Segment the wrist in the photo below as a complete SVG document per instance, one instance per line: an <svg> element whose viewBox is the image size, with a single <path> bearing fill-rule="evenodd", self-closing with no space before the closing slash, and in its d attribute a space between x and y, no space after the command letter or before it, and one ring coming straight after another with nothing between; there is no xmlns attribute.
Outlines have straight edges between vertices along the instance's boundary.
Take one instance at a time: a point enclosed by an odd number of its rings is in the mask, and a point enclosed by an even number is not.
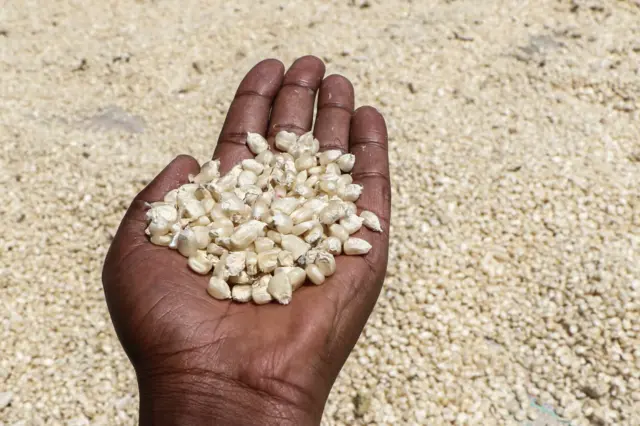
<svg viewBox="0 0 640 426"><path fill-rule="evenodd" d="M285 400L249 387L239 382L217 376L211 377L210 373L197 372L192 374L181 373L150 378L138 378L140 398L140 425L208 425L212 424L221 425L319 425L323 406L318 410L311 407L302 407Z"/></svg>

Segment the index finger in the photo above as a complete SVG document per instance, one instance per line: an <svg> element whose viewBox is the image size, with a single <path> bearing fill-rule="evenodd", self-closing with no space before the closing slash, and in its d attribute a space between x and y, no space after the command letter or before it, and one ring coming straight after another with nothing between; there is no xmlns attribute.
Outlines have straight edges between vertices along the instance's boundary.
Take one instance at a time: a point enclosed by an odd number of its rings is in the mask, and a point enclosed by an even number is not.
<svg viewBox="0 0 640 426"><path fill-rule="evenodd" d="M284 66L280 61L273 59L268 59L260 62L249 71L240 84L230 107L217 143L213 158L221 160L221 173L225 173L234 165L244 159L254 157L246 144L247 132L258 133L265 137L270 113L274 99L282 84L284 72Z"/></svg>

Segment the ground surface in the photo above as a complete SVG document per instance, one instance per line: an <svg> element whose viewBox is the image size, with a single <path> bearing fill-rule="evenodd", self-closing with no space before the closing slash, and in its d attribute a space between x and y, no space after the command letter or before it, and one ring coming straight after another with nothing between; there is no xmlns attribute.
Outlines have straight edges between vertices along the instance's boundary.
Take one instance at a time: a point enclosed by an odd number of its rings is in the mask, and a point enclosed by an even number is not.
<svg viewBox="0 0 640 426"><path fill-rule="evenodd" d="M375 104L388 118L394 194L391 257L387 281L374 315L335 385L325 410L325 424L442 424L515 425L572 424L640 425L640 3L636 1L381 1L125 1L3 1L0 10L0 180L3 194L0 212L4 225L0 242L0 424L134 424L137 396L134 375L113 333L101 290L100 270L108 244L131 197L175 155L188 152L203 162L211 153L227 107L241 76L262 57L276 57L287 63L310 52L326 60L329 73L343 73L355 83L358 104Z"/></svg>

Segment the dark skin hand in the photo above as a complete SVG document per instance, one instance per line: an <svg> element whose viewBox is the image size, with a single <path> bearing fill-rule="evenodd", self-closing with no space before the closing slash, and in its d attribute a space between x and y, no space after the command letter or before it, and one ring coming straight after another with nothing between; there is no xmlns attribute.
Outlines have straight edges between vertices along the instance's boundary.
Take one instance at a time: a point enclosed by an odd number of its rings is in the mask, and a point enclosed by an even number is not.
<svg viewBox="0 0 640 426"><path fill-rule="evenodd" d="M352 172L354 182L364 184L364 192L356 204L359 210L371 210L379 216L384 232L376 233L363 227L355 236L368 240L374 248L365 256L336 256L337 271L319 287L307 284L295 292L289 305L268 304L261 306L214 300L206 292L208 277L198 276L187 268L185 259L173 250L152 245L145 235L145 203L161 200L166 192L188 182L188 174L198 174L199 164L190 156L178 156L134 199L123 220L108 253L103 270L103 283L109 310L119 338L136 371L140 394L140 425L218 424L295 425L319 424L327 397L339 372L356 342L376 302L385 276L388 254L390 191L386 128L384 118L372 107L362 107L354 111L354 89L346 78L335 74L324 79L325 66L318 58L307 56L296 60L285 74L283 64L273 58L259 62L243 79L231 105L214 153L224 173L240 160L254 157L245 145L247 132L257 132L267 137L272 149L276 132L286 130L301 134L312 129L314 102L318 96L314 134L321 144L321 150L338 149L356 154L356 164Z"/></svg>

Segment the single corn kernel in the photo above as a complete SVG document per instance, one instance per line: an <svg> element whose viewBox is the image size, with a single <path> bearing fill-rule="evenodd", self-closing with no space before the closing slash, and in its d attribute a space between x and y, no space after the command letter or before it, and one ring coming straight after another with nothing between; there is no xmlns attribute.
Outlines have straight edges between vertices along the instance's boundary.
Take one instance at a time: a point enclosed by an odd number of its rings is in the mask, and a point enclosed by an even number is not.
<svg viewBox="0 0 640 426"><path fill-rule="evenodd" d="M209 228L205 226L192 226L191 229L195 235L195 243L198 249L206 249L207 245L211 242L211 238L209 234Z"/></svg>
<svg viewBox="0 0 640 426"><path fill-rule="evenodd" d="M341 171L339 167L336 163L330 163L326 165L325 170L325 174L334 175L337 177L341 176Z"/></svg>
<svg viewBox="0 0 640 426"><path fill-rule="evenodd" d="M327 206L319 213L319 219L322 224L326 225L330 225L336 222L340 219L346 215L345 207L341 201L334 200L329 202Z"/></svg>
<svg viewBox="0 0 640 426"><path fill-rule="evenodd" d="M351 237L343 244L343 252L347 255L360 255L367 254L371 250L372 246L366 241L362 239Z"/></svg>
<svg viewBox="0 0 640 426"><path fill-rule="evenodd" d="M305 272L307 277L313 284L318 285L322 284L325 280L325 277L320 269L317 265L313 264L306 265Z"/></svg>
<svg viewBox="0 0 640 426"><path fill-rule="evenodd" d="M342 190L338 192L339 197L346 201L355 202L360 196L362 192L363 188L361 185L355 184L347 184Z"/></svg>
<svg viewBox="0 0 640 426"><path fill-rule="evenodd" d="M211 221L208 216L200 216L196 221L192 222L192 225L195 226L206 226L210 224L212 222ZM212 203L216 203L212 200L204 200L203 203L204 206L204 201L211 201Z"/></svg>
<svg viewBox="0 0 640 426"><path fill-rule="evenodd" d="M174 206L169 204L164 203L153 207L146 212L146 217L148 220L155 221L159 220L161 218L169 223L175 223L178 219L178 211Z"/></svg>
<svg viewBox="0 0 640 426"><path fill-rule="evenodd" d="M353 202L348 201L344 201L343 203L345 210L345 215L353 215L357 214L357 207L355 203Z"/></svg>
<svg viewBox="0 0 640 426"><path fill-rule="evenodd" d="M247 144L249 148L254 154L258 155L263 152L268 150L269 146L267 141L263 136L257 133L247 132Z"/></svg>
<svg viewBox="0 0 640 426"><path fill-rule="evenodd" d="M260 254L258 253L264 252L270 250L274 248L274 242L271 238L267 237L260 237L255 240L254 245L256 253ZM269 235L268 232L267 235ZM273 231L268 231L271 232Z"/></svg>
<svg viewBox="0 0 640 426"><path fill-rule="evenodd" d="M294 182L296 186L298 185L302 185L306 182L308 178L308 174L306 170L302 170L297 174Z"/></svg>
<svg viewBox="0 0 640 426"><path fill-rule="evenodd" d="M225 300L231 298L231 290L229 286L221 277L213 276L209 281L207 289L208 294L214 298L220 300Z"/></svg>
<svg viewBox="0 0 640 426"><path fill-rule="evenodd" d="M214 239L222 237L229 237L233 234L234 230L234 226L232 221L225 217L226 218L215 220L208 226L209 232L210 237Z"/></svg>
<svg viewBox="0 0 640 426"><path fill-rule="evenodd" d="M275 144L276 148L283 152L287 152L297 141L297 135L294 133L285 131L281 131L276 134L275 140Z"/></svg>
<svg viewBox="0 0 640 426"><path fill-rule="evenodd" d="M165 195L163 199L164 202L172 205L175 206L177 205L177 197L178 189L174 189L165 194Z"/></svg>
<svg viewBox="0 0 640 426"><path fill-rule="evenodd" d="M226 265L229 254L230 253L226 252L220 258L218 262L215 266L213 272L212 276L220 278L226 281L228 279L229 275Z"/></svg>
<svg viewBox="0 0 640 426"><path fill-rule="evenodd" d="M214 243L210 243L205 250L209 253L216 256L222 256L225 252L226 254L227 250L220 246Z"/></svg>
<svg viewBox="0 0 640 426"><path fill-rule="evenodd" d="M301 207L292 212L290 216L294 224L295 225L307 221L311 220L314 215L314 211L309 208Z"/></svg>
<svg viewBox="0 0 640 426"><path fill-rule="evenodd" d="M324 151L318 154L318 158L320 166L325 166L330 163L335 162L342 154L341 150L339 150L335 149L331 150Z"/></svg>
<svg viewBox="0 0 640 426"><path fill-rule="evenodd" d="M292 267L287 274L293 291L297 290L297 289L303 285L306 279L306 274L305 270L299 267Z"/></svg>
<svg viewBox="0 0 640 426"><path fill-rule="evenodd" d="M375 213L365 210L361 212L360 216L363 220L364 226L373 231L378 232L383 232L380 224L379 219Z"/></svg>
<svg viewBox="0 0 640 426"><path fill-rule="evenodd" d="M258 256L255 252L251 251L247 251L246 253L245 264L246 270L248 275L253 276L257 275L258 273Z"/></svg>
<svg viewBox="0 0 640 426"><path fill-rule="evenodd" d="M271 295L268 291L268 286L271 276L269 275L264 275L259 279L252 284L252 291L251 295L254 302L259 305L268 303L273 299Z"/></svg>
<svg viewBox="0 0 640 426"><path fill-rule="evenodd" d="M322 210L326 207L328 206L328 202L324 199L320 197L315 197L305 202L303 205L304 208L308 208L312 210L314 215L319 215Z"/></svg>
<svg viewBox="0 0 640 426"><path fill-rule="evenodd" d="M248 302L252 300L252 285L235 285L232 290L231 295L233 300L237 302L244 303Z"/></svg>
<svg viewBox="0 0 640 426"><path fill-rule="evenodd" d="M333 224L329 226L329 235L337 238L343 243L347 241L349 237L349 234L344 227L338 224Z"/></svg>
<svg viewBox="0 0 640 426"><path fill-rule="evenodd" d="M150 239L151 243L155 245L162 246L169 246L171 242L173 237L169 235L152 235Z"/></svg>
<svg viewBox="0 0 640 426"><path fill-rule="evenodd" d="M316 193L314 189L310 187L305 184L297 184L294 189L292 195L295 195L300 196L306 199L309 199L313 197Z"/></svg>
<svg viewBox="0 0 640 426"><path fill-rule="evenodd" d="M233 248L237 250L241 250L245 249L257 239L263 232L266 223L254 220L251 220L238 226L235 230L231 237L231 243Z"/></svg>
<svg viewBox="0 0 640 426"><path fill-rule="evenodd" d="M316 157L312 155L307 154L300 157L295 160L295 167L297 171L305 171L311 168L316 166Z"/></svg>
<svg viewBox="0 0 640 426"><path fill-rule="evenodd" d="M316 166L307 170L308 174L311 176L317 176L322 174L323 172L324 174L325 167L323 166Z"/></svg>
<svg viewBox="0 0 640 426"><path fill-rule="evenodd" d="M310 244L314 244L321 240L324 235L324 229L322 225L318 223L316 223L313 228L309 231L307 233L304 237L305 241Z"/></svg>
<svg viewBox="0 0 640 426"><path fill-rule="evenodd" d="M273 211L280 211L288 215L291 215L295 209L299 206L300 202L294 197L283 197L285 198L280 198L273 201L270 206Z"/></svg>
<svg viewBox="0 0 640 426"><path fill-rule="evenodd" d="M258 178L257 174L252 171L248 170L243 170L240 174L238 178L238 186L251 185L255 184L256 183Z"/></svg>
<svg viewBox="0 0 640 426"><path fill-rule="evenodd" d="M336 182L334 181L325 180L321 180L318 185L318 188L325 193L329 195L333 195L337 193L338 188Z"/></svg>
<svg viewBox="0 0 640 426"><path fill-rule="evenodd" d="M281 199L287 197L288 190L287 190L286 186L282 185L277 185L274 187L274 191L273 196L274 200ZM270 204L273 204L273 200L272 203Z"/></svg>
<svg viewBox="0 0 640 426"><path fill-rule="evenodd" d="M336 264L335 259L333 255L326 251L319 251L316 256L315 263L325 277L331 276L335 273L336 269Z"/></svg>
<svg viewBox="0 0 640 426"><path fill-rule="evenodd" d="M294 235L299 236L309 231L319 224L320 223L316 220L308 220L310 221L303 222L294 226L292 229L291 234Z"/></svg>
<svg viewBox="0 0 640 426"><path fill-rule="evenodd" d="M284 213L277 210L273 216L273 222L276 227L277 231L281 234L287 234L291 233L294 225L291 217Z"/></svg>
<svg viewBox="0 0 640 426"><path fill-rule="evenodd" d="M293 254L287 250L283 250L278 253L277 259L279 265L283 267L289 267L294 265L294 261Z"/></svg>
<svg viewBox="0 0 640 426"><path fill-rule="evenodd" d="M274 153L269 150L265 150L259 154L255 157L255 160L262 164L266 167L269 167L273 165L274 161Z"/></svg>
<svg viewBox="0 0 640 426"><path fill-rule="evenodd" d="M278 265L278 255L282 249L276 248L262 252L257 254L258 261L258 265L261 272L268 273L274 271Z"/></svg>
<svg viewBox="0 0 640 426"><path fill-rule="evenodd" d="M246 252L242 251L238 251L236 252L230 252L226 258L226 269L230 276L238 276L245 268Z"/></svg>
<svg viewBox="0 0 640 426"><path fill-rule="evenodd" d="M347 173L351 172L355 164L356 157L352 154L348 153L340 156L336 161L336 162L340 169L343 173Z"/></svg>
<svg viewBox="0 0 640 426"><path fill-rule="evenodd" d="M275 299L280 303L286 305L290 303L293 291L288 275L284 273L280 273L270 278L268 286L268 291L274 299Z"/></svg>
<svg viewBox="0 0 640 426"><path fill-rule="evenodd" d="M347 232L350 235L356 232L361 229L364 220L360 217L354 214L351 214L341 219L339 223Z"/></svg>
<svg viewBox="0 0 640 426"><path fill-rule="evenodd" d="M353 179L351 175L347 174L342 174L344 175L340 175L340 176L336 182L338 188L341 188L353 182Z"/></svg>
<svg viewBox="0 0 640 426"><path fill-rule="evenodd" d="M303 255L312 247L302 239L297 236L291 235L282 235L281 240L281 245L284 250L289 250L292 254L294 259L296 260Z"/></svg>
<svg viewBox="0 0 640 426"><path fill-rule="evenodd" d="M160 236L165 235L169 232L171 228L171 224L162 217L158 217L154 220L150 221L150 222L145 232L147 235L156 236Z"/></svg>
<svg viewBox="0 0 640 426"><path fill-rule="evenodd" d="M252 158L250 159L246 159L241 162L243 169L246 170L250 171L259 176L264 170L265 168L264 164L263 164Z"/></svg>
<svg viewBox="0 0 640 426"><path fill-rule="evenodd" d="M182 230L178 235L177 248L180 254L187 258L192 256L196 254L198 247L196 240L196 235L192 229L188 228Z"/></svg>
<svg viewBox="0 0 640 426"><path fill-rule="evenodd" d="M209 273L213 267L213 265L211 261L208 257L205 251L198 250L196 254L188 258L188 266L195 272L202 275L205 275Z"/></svg>
<svg viewBox="0 0 640 426"><path fill-rule="evenodd" d="M219 160L211 160L206 162L201 166L200 171L194 178L192 182L199 184L207 183L220 176L219 170L220 162Z"/></svg>
<svg viewBox="0 0 640 426"><path fill-rule="evenodd" d="M342 242L339 238L330 236L320 243L319 248L326 251L335 256L342 254Z"/></svg>

